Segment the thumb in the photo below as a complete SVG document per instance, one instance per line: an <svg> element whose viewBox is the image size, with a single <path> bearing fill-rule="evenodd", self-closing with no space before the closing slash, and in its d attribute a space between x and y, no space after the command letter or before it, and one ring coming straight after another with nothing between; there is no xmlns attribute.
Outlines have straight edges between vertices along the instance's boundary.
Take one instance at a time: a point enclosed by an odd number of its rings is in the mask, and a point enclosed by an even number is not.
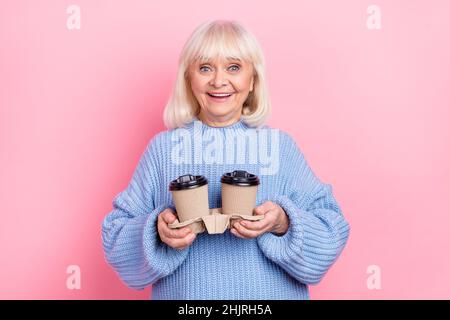
<svg viewBox="0 0 450 320"><path fill-rule="evenodd" d="M163 214L163 219L167 224L171 224L175 222L177 219L176 215L173 213L171 209L166 209L164 213Z"/></svg>
<svg viewBox="0 0 450 320"><path fill-rule="evenodd" d="M261 215L265 214L266 210L265 205L263 204L259 206L254 209L254 213L257 215Z"/></svg>

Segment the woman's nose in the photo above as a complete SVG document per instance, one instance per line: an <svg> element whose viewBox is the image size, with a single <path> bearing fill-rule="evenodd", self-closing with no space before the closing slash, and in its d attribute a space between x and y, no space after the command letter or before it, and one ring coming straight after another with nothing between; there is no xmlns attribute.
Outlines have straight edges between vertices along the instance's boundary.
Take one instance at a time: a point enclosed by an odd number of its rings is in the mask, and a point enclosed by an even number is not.
<svg viewBox="0 0 450 320"><path fill-rule="evenodd" d="M222 71L220 70L215 73L213 78L212 79L210 84L218 88L223 86L227 81L225 73Z"/></svg>

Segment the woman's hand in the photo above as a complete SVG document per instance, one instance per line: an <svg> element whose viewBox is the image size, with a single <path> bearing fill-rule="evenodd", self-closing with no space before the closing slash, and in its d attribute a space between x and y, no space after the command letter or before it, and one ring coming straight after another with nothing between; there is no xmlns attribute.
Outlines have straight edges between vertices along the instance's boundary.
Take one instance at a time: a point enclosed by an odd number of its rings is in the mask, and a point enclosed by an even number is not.
<svg viewBox="0 0 450 320"><path fill-rule="evenodd" d="M160 237L162 241L172 248L181 250L186 248L192 244L196 237L189 227L183 227L179 229L171 229L167 226L173 223L178 220L173 211L169 207L159 214L157 224L158 232Z"/></svg>
<svg viewBox="0 0 450 320"><path fill-rule="evenodd" d="M266 232L271 232L278 235L282 235L286 233L289 227L289 218L283 209L278 204L268 201L254 209L255 215L265 215L264 219L257 221L253 221L243 220L234 222L231 229L231 233L238 237L247 239L254 238Z"/></svg>

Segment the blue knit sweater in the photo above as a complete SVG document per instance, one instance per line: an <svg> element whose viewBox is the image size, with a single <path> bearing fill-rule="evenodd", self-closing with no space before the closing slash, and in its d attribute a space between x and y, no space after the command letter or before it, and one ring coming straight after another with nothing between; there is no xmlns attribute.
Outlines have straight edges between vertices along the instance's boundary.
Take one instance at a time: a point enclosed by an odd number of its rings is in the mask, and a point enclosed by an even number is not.
<svg viewBox="0 0 450 320"><path fill-rule="evenodd" d="M314 174L294 140L287 133L266 127L258 130L250 128L242 121L225 127L211 127L196 120L183 128L164 131L158 134L150 141L142 155L127 188L118 194L113 201L113 209L104 219L102 229L103 246L107 262L113 267L125 284L139 290L153 284L151 299L309 299L308 285L319 283L343 250L349 236L349 227L332 193L331 185L322 183ZM181 250L171 248L160 240L157 229L157 216L167 207L175 208L168 187L170 181L184 174L204 175L208 180L209 205L212 209L221 207L220 177L224 173L238 169L257 174L260 179L256 206L269 200L280 205L289 217L289 229L284 235L279 236L269 232L252 239L240 239L227 230L222 234L199 233L191 246ZM248 137L246 145L235 142L242 136Z"/></svg>

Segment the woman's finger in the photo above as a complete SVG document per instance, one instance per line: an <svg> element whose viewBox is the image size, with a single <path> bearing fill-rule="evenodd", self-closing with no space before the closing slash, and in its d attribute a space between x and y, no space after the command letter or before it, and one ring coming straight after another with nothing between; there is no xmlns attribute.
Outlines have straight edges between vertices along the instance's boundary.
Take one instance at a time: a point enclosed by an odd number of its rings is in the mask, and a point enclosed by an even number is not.
<svg viewBox="0 0 450 320"><path fill-rule="evenodd" d="M246 229L256 231L261 231L267 228L268 228L271 223L271 220L267 217L266 217L263 219L258 221L254 221L244 220L239 223L246 228Z"/></svg>
<svg viewBox="0 0 450 320"><path fill-rule="evenodd" d="M248 239L249 238L245 237L238 232L236 228L231 228L230 231L234 236L244 239Z"/></svg>
<svg viewBox="0 0 450 320"><path fill-rule="evenodd" d="M241 223L237 222L238 223L235 223L234 227L238 232L241 235L248 238L254 238L260 235L262 233L258 231L249 230L244 227Z"/></svg>
<svg viewBox="0 0 450 320"><path fill-rule="evenodd" d="M272 209L273 209L274 205L275 204L270 201L267 201L265 202L254 209L255 214L258 215L262 215L266 213L268 211Z"/></svg>
<svg viewBox="0 0 450 320"><path fill-rule="evenodd" d="M197 236L193 233L191 233L186 236L187 237L181 238L173 238L167 239L167 241L166 243L170 246L176 249L183 249L191 245L195 239L196 237Z"/></svg>
<svg viewBox="0 0 450 320"><path fill-rule="evenodd" d="M167 224L163 223L162 222L161 229L161 230L166 237L169 238L180 239L185 237L190 233L192 233L191 229L187 227L183 227L179 229L173 229L169 228Z"/></svg>
<svg viewBox="0 0 450 320"><path fill-rule="evenodd" d="M168 208L164 210L160 215L166 224L171 224L175 222L177 218L177 217L170 208Z"/></svg>
<svg viewBox="0 0 450 320"><path fill-rule="evenodd" d="M250 230L257 231L265 231L272 228L275 223L277 213L275 208L272 208L265 213L265 217L262 220L256 221L243 220L241 223L245 228Z"/></svg>

